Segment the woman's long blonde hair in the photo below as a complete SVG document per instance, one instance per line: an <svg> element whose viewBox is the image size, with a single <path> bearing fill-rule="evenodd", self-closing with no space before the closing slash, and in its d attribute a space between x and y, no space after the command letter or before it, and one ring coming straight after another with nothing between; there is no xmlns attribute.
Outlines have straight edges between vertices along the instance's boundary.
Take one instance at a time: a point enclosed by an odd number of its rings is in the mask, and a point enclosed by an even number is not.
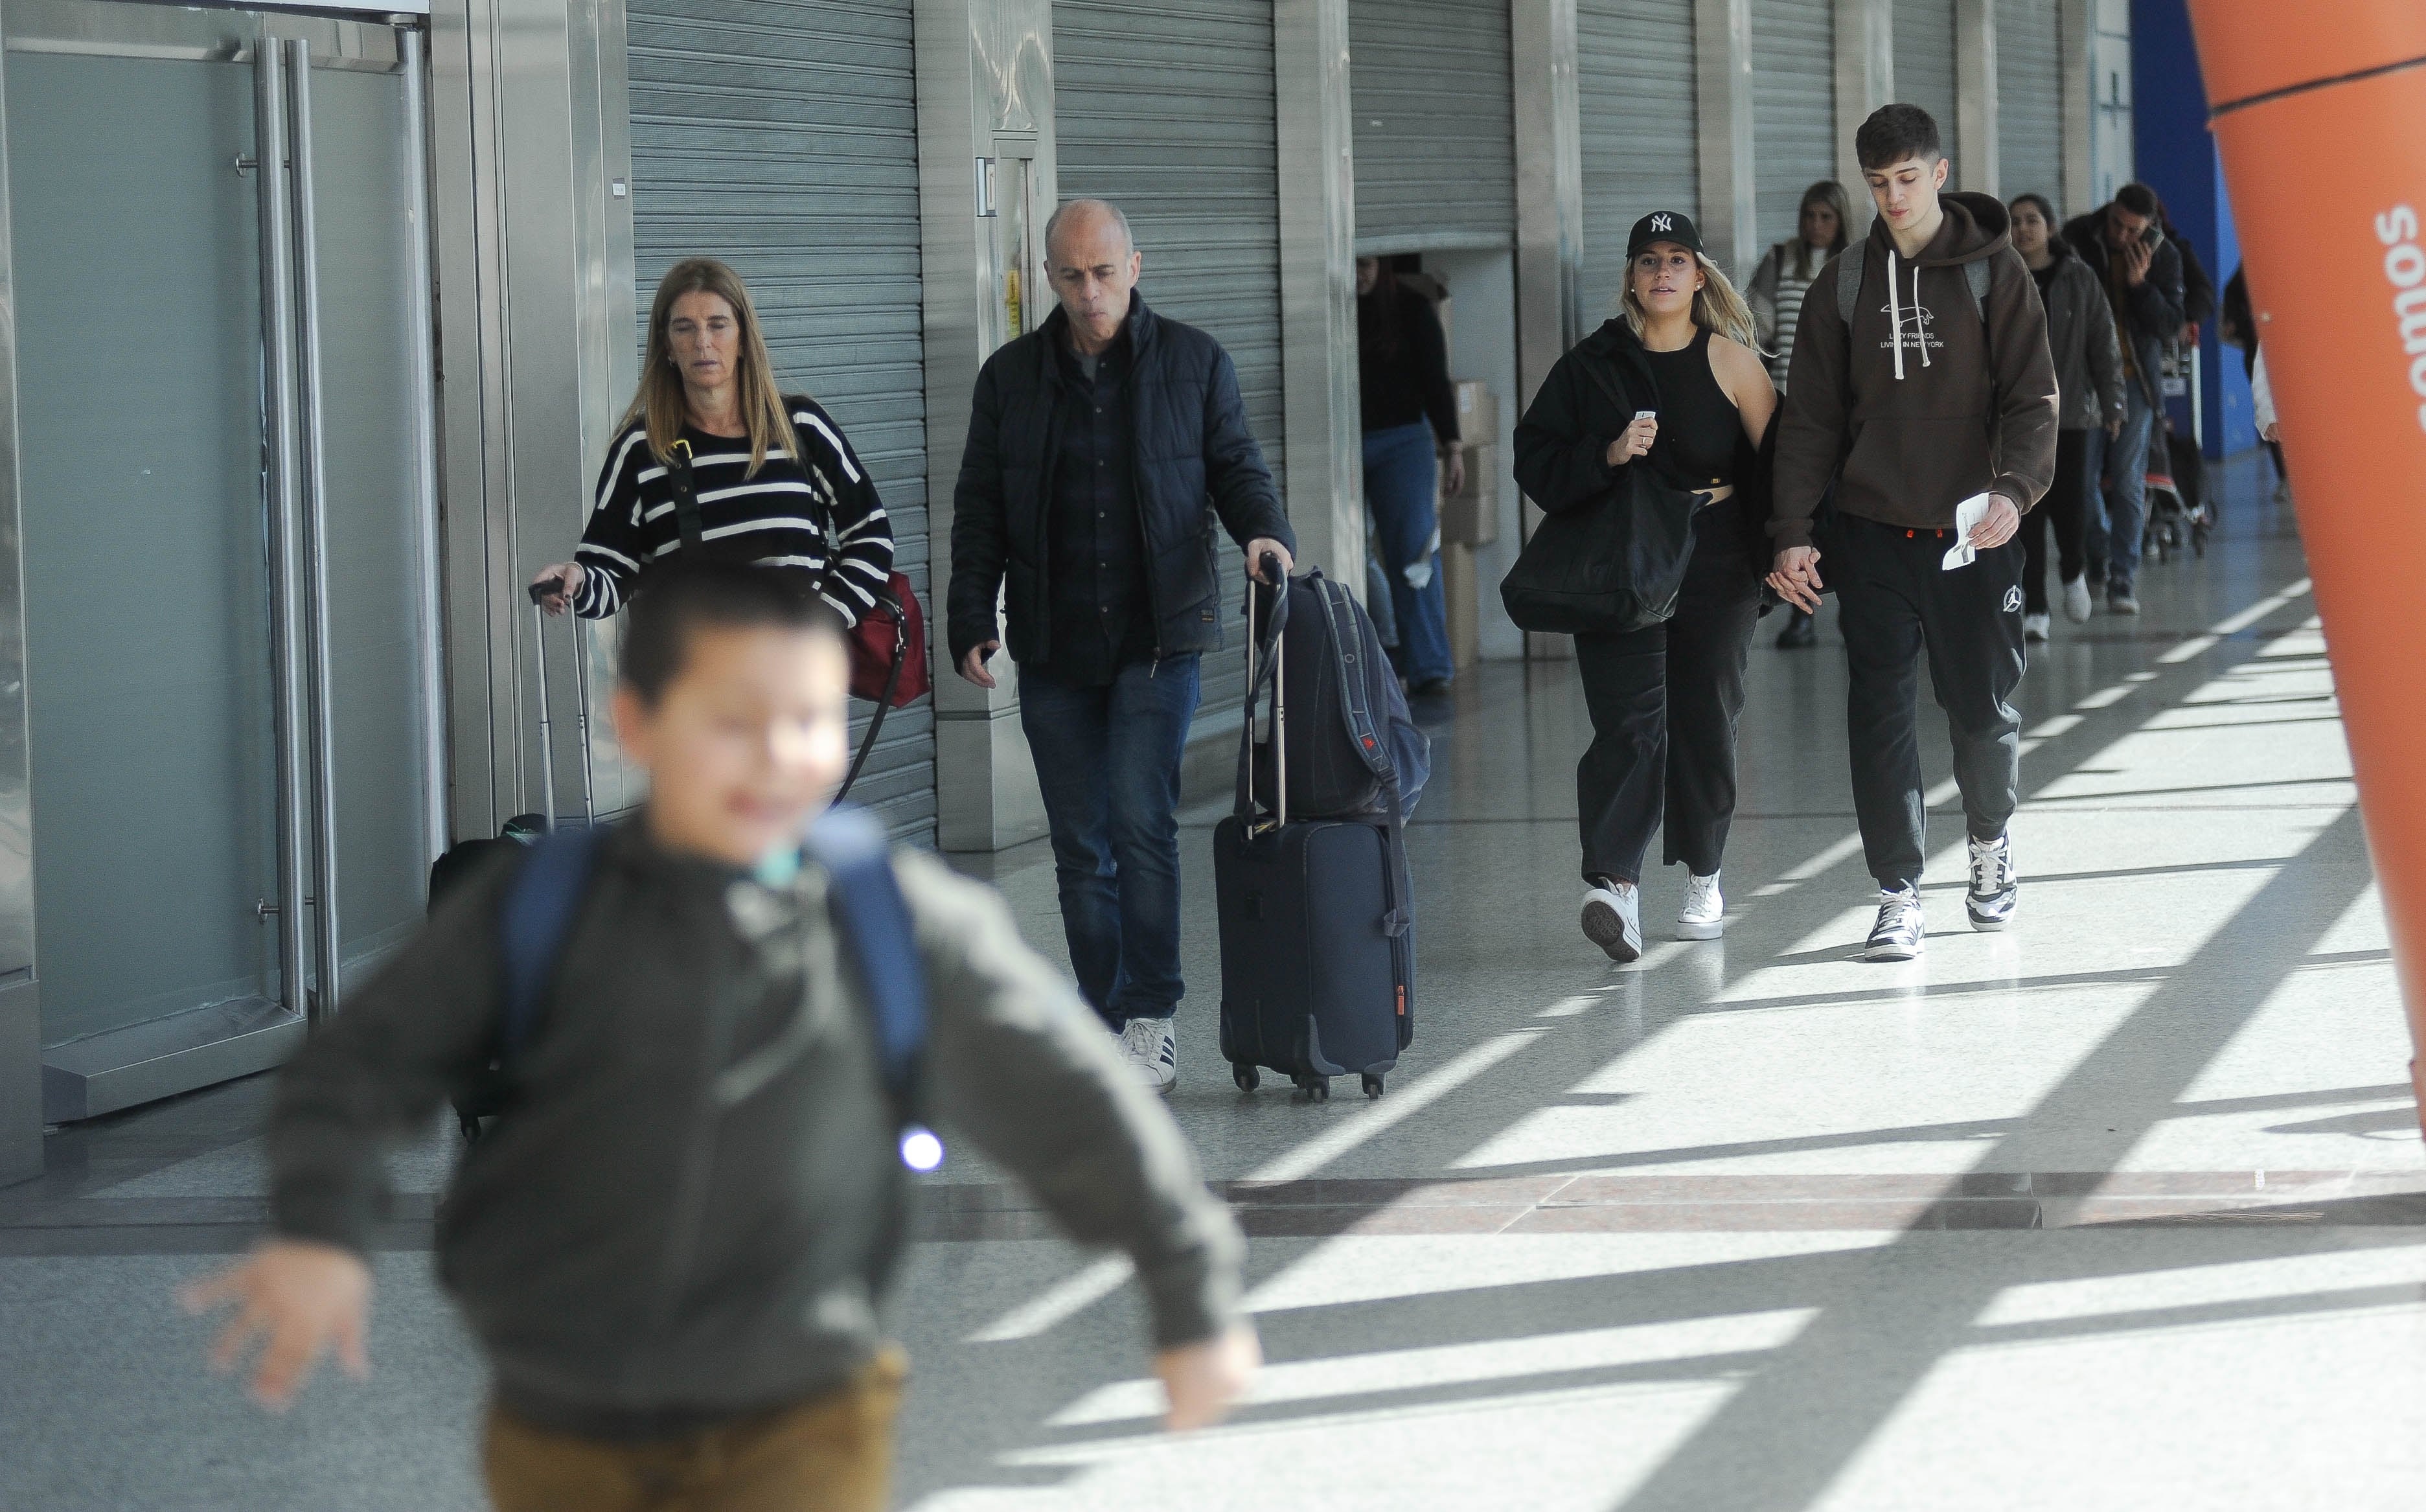
<svg viewBox="0 0 2426 1512"><path fill-rule="evenodd" d="M1704 278L1704 286L1694 294L1691 314L1694 323L1759 352L1755 323L1749 306L1725 274L1705 255L1696 252L1696 261ZM1634 290L1633 258L1629 257L1625 264L1618 310L1639 339L1644 334L1646 321Z"/></svg>
<svg viewBox="0 0 2426 1512"><path fill-rule="evenodd" d="M734 311L737 327L737 402L752 452L749 474L753 476L772 449L798 460L798 446L784 396L775 381L757 313L743 280L729 266L715 258L696 257L679 261L664 274L652 304L641 376L635 397L619 424L619 431L643 420L651 452L664 463L688 415L685 384L671 350L669 328L675 301L687 294L707 293L722 299Z"/></svg>

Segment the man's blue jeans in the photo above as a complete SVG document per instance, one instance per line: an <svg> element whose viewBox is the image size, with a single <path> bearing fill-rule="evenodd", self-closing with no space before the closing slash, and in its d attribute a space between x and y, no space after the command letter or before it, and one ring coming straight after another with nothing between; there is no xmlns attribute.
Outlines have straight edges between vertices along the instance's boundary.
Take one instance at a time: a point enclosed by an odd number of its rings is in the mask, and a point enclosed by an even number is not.
<svg viewBox="0 0 2426 1512"><path fill-rule="evenodd" d="M1084 997L1115 1031L1133 1018L1168 1018L1184 992L1180 963L1180 889L1177 815L1181 761L1200 690L1199 658L1190 655L1126 665L1108 687L1087 687L1057 682L1046 665L1020 670L1021 718L1033 756L1051 832L1060 904L1073 969Z"/></svg>
<svg viewBox="0 0 2426 1512"><path fill-rule="evenodd" d="M2146 463L2156 415L2138 379L2125 377L2126 414L2120 436L2110 438L2101 427L2088 432L2086 464L2091 475L2085 491L2084 552L2090 562L2105 561L2109 590L2129 594L2134 589L2144 525Z"/></svg>
<svg viewBox="0 0 2426 1512"><path fill-rule="evenodd" d="M1366 492L1377 529L1379 556L1388 577L1398 636L1393 660L1412 684L1451 679L1455 669L1447 631L1445 593L1434 539L1439 528L1435 502L1439 470L1433 434L1427 421L1367 432L1362 440Z"/></svg>

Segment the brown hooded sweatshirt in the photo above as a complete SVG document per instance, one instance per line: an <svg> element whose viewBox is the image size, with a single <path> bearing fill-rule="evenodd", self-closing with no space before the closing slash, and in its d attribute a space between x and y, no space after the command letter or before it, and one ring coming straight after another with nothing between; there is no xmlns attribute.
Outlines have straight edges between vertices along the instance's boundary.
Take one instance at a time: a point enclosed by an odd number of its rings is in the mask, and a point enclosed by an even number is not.
<svg viewBox="0 0 2426 1512"><path fill-rule="evenodd" d="M1802 316L1782 408L1770 531L1777 549L1810 545L1812 514L1834 480L1837 510L1892 526L1941 529L1951 527L1959 502L1982 492L2000 493L2027 512L2045 494L2053 479L2059 417L2057 383L2042 303L2028 267L2010 245L2007 209L1993 196L1956 191L1943 195L1944 224L1917 259L1899 256L1884 220L1842 256L1862 256L1866 263L1850 336L1836 296L1837 262L1833 260L1815 281ZM1982 317L1967 287L1962 264L1985 259L1992 272ZM1889 322L1891 301L1901 330Z"/></svg>

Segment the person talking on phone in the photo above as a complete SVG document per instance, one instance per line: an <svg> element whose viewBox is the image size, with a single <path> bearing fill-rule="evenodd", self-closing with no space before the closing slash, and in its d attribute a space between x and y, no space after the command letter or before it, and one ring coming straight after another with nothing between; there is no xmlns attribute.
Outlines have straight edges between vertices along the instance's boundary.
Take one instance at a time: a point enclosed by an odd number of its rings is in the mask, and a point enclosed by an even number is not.
<svg viewBox="0 0 2426 1512"><path fill-rule="evenodd" d="M1664 862L1686 864L1690 877L1674 933L1679 939L1717 938L1724 927L1720 869L1736 800L1736 732L1766 556L1767 493L1757 457L1776 403L1747 302L1706 254L1694 222L1679 211L1655 211L1633 225L1618 314L1559 360L1513 435L1516 480L1544 510L1562 512L1609 489L1621 468L1646 467L1698 497L1691 554L1674 616L1642 630L1576 636L1577 660L1595 737L1577 767L1586 936L1621 964L1642 954L1640 877L1654 830L1665 828ZM1611 402L1615 393L1630 400L1623 414Z"/></svg>

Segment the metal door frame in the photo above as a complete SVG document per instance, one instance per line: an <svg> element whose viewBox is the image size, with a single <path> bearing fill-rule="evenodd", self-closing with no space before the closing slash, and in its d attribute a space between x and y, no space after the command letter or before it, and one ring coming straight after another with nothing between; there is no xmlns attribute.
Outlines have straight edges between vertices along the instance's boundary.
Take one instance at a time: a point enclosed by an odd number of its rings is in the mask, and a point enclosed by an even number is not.
<svg viewBox="0 0 2426 1512"><path fill-rule="evenodd" d="M42 1056L32 877L18 431L14 346L0 342L0 1185L39 1171L42 1122L91 1115L276 1065L300 1046L307 1019L337 1011L341 972L335 899L336 868L327 599L323 577L316 268L310 174L310 73L330 68L402 74L413 155L405 190L413 224L424 228L409 261L413 327L432 330L423 38L416 23L387 8L360 20L224 5L201 8L115 0L6 0L0 10L7 50L251 63L256 71L256 154L280 166L281 191L261 196L264 340L273 353L270 427L274 701L278 716L280 1002L232 1015L181 1014L76 1041ZM420 616L416 677L423 707L423 837L431 854L445 841L445 685L441 641L434 373L425 339L416 384L421 462L415 526ZM14 285L6 174L0 171L0 317L14 331ZM5 113L0 113L0 165L6 162Z"/></svg>

